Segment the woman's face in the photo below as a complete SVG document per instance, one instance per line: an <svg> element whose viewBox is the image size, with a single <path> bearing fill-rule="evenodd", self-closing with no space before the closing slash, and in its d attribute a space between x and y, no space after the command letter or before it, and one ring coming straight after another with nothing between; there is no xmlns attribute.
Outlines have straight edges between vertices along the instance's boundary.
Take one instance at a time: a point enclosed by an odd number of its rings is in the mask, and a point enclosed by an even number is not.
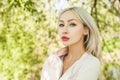
<svg viewBox="0 0 120 80"><path fill-rule="evenodd" d="M64 45L67 46L80 43L82 42L83 43L85 31L84 27L82 23L78 17L71 11L67 11L65 12L60 16L59 21L59 34Z"/></svg>

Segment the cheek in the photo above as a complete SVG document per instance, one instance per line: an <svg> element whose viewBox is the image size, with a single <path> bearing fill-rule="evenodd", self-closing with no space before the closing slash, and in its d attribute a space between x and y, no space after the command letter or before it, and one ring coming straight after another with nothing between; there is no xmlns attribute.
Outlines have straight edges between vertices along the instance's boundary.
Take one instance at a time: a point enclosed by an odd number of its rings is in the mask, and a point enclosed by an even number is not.
<svg viewBox="0 0 120 80"><path fill-rule="evenodd" d="M58 31L59 36L61 36L62 32L61 28L60 30L59 28Z"/></svg>
<svg viewBox="0 0 120 80"><path fill-rule="evenodd" d="M75 37L73 36L82 36L84 33L85 32L81 29L78 29L70 31L73 32L70 34L74 34L71 36Z"/></svg>

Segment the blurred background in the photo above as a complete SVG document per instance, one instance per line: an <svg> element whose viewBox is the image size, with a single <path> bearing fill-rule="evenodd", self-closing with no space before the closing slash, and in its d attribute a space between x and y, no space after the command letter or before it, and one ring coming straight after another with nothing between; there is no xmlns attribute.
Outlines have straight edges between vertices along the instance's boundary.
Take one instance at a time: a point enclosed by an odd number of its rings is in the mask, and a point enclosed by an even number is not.
<svg viewBox="0 0 120 80"><path fill-rule="evenodd" d="M99 80L120 80L120 0L0 0L0 80L40 80L40 75L43 64L48 55L63 47L63 46L58 35L57 28L58 30L58 16L60 11L65 8L71 6L77 6L85 8L93 17L99 29L102 40L102 50L103 60L104 62L101 68L101 72Z"/></svg>

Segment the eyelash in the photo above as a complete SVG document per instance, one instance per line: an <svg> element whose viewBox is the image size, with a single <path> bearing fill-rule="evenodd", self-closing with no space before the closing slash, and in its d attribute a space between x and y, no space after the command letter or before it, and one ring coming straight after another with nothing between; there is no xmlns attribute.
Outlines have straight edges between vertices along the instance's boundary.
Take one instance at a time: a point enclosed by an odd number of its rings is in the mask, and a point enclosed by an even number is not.
<svg viewBox="0 0 120 80"><path fill-rule="evenodd" d="M59 24L59 27L64 27L64 24Z"/></svg>
<svg viewBox="0 0 120 80"><path fill-rule="evenodd" d="M77 25L75 23L71 23L70 26L73 27Z"/></svg>
<svg viewBox="0 0 120 80"><path fill-rule="evenodd" d="M76 26L76 24L74 23L70 23L69 26L72 27ZM59 24L59 27L64 27L64 24Z"/></svg>

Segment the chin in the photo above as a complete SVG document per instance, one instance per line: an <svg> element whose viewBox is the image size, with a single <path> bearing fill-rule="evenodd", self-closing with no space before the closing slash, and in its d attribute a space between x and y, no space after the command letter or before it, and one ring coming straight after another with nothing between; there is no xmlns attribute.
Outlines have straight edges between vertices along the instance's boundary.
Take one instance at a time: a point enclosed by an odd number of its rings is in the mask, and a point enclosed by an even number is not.
<svg viewBox="0 0 120 80"><path fill-rule="evenodd" d="M75 42L63 42L64 47L65 46L69 46L77 44L78 41L73 41Z"/></svg>
<svg viewBox="0 0 120 80"><path fill-rule="evenodd" d="M68 46L73 45L71 43L63 42L63 43L64 46Z"/></svg>
<svg viewBox="0 0 120 80"><path fill-rule="evenodd" d="M65 46L69 46L69 44L65 42L63 42L64 47Z"/></svg>

